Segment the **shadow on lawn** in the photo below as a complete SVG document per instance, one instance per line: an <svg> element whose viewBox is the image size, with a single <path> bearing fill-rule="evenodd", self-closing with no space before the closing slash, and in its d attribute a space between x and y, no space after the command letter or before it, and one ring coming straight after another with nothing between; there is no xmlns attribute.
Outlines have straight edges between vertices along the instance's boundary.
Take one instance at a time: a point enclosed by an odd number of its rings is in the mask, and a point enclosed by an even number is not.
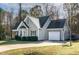
<svg viewBox="0 0 79 59"><path fill-rule="evenodd" d="M45 41L21 41L11 40L7 40L4 42L0 43L0 45L7 45L18 44L27 44L34 43L38 44L43 42Z"/></svg>
<svg viewBox="0 0 79 59"><path fill-rule="evenodd" d="M10 40L6 40L5 42L1 43L0 44L1 45L9 45L16 44L14 45L19 44L31 44L29 43L34 44L32 43L36 44L39 44L44 42L53 43L66 43L62 41L50 41L46 40L45 42L45 40L39 41L22 41Z"/></svg>

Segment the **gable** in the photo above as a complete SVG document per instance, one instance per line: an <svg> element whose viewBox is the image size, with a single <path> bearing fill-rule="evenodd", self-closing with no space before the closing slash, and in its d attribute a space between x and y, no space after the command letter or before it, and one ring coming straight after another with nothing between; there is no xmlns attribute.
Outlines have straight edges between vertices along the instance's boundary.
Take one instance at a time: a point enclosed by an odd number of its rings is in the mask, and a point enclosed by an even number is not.
<svg viewBox="0 0 79 59"><path fill-rule="evenodd" d="M19 28L29 28L29 26L23 21L21 21L21 22L17 28L16 27L17 31Z"/></svg>
<svg viewBox="0 0 79 59"><path fill-rule="evenodd" d="M35 24L37 28L40 28L39 21L39 19L31 16L27 16L24 21L27 23L27 21L28 19L32 21L33 23L34 24Z"/></svg>
<svg viewBox="0 0 79 59"><path fill-rule="evenodd" d="M20 26L23 25L28 28L29 28L29 25L27 20L30 20L30 25L34 26L38 28L42 28L46 26L48 26L45 28L63 28L65 23L65 19L52 20L50 20L49 17L50 16L45 16L36 18L34 17L28 16L23 20L25 21L18 22L15 27L14 29L16 29ZM47 21L49 18L50 21ZM20 23L24 22L23 23L23 24Z"/></svg>
<svg viewBox="0 0 79 59"><path fill-rule="evenodd" d="M31 16L27 16L24 21L27 22L26 20L28 20L28 19L32 21L38 28L42 28L46 22L48 20L49 16L45 16L39 17L36 18Z"/></svg>
<svg viewBox="0 0 79 59"><path fill-rule="evenodd" d="M51 21L47 28L63 28L65 24L65 19L60 19L58 20L51 20Z"/></svg>

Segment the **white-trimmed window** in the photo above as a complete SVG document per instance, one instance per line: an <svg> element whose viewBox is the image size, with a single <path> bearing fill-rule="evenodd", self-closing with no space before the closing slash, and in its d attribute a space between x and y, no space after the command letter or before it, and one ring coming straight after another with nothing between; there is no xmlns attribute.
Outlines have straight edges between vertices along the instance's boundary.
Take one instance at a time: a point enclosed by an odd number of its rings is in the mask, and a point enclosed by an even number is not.
<svg viewBox="0 0 79 59"><path fill-rule="evenodd" d="M36 36L36 31L31 31L31 36Z"/></svg>

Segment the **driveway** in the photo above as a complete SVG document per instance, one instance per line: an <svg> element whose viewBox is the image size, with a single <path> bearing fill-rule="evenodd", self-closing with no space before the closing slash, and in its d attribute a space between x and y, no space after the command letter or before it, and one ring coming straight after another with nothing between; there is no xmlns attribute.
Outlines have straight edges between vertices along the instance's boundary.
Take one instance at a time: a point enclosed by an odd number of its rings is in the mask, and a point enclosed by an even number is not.
<svg viewBox="0 0 79 59"><path fill-rule="evenodd" d="M5 45L1 45L0 48L0 52L1 52L13 49L21 48L34 47L36 47L46 46L55 45L61 45L65 42L55 42L47 41L43 41L41 42L37 42L29 43L21 44L17 44Z"/></svg>

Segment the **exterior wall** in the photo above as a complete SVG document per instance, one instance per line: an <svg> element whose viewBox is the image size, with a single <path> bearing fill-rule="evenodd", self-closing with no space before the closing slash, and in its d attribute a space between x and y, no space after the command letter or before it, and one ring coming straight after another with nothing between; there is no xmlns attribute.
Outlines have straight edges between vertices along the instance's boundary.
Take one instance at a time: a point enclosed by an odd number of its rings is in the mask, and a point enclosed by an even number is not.
<svg viewBox="0 0 79 59"><path fill-rule="evenodd" d="M60 40L64 40L64 32L63 28L59 29L47 29L48 31L47 32L48 36L47 34L48 37L47 37L49 40L49 31L60 31Z"/></svg>
<svg viewBox="0 0 79 59"><path fill-rule="evenodd" d="M39 38L38 36L39 39L37 40L47 40L47 36L48 38L47 33L47 29L39 29Z"/></svg>
<svg viewBox="0 0 79 59"><path fill-rule="evenodd" d="M12 38L15 38L16 32L12 32Z"/></svg>
<svg viewBox="0 0 79 59"><path fill-rule="evenodd" d="M23 37L24 36L28 36L28 29L19 29L18 32L18 36L22 36ZM21 35L21 34L22 34L23 35Z"/></svg>
<svg viewBox="0 0 79 59"><path fill-rule="evenodd" d="M31 36L31 31L36 31L36 36L38 36L38 29L36 25L30 20L29 19L28 26L29 24L28 32L28 36ZM28 20L27 19L27 21L28 21Z"/></svg>
<svg viewBox="0 0 79 59"><path fill-rule="evenodd" d="M40 28L39 21L39 19L31 16L27 16L24 21L25 21L27 25L31 25L27 22L31 22L29 21L33 22L33 25L34 23L36 27L39 28Z"/></svg>
<svg viewBox="0 0 79 59"><path fill-rule="evenodd" d="M48 40L48 37L47 28L51 20L49 18L44 25L42 29L41 27L39 30L39 37L38 35L39 39L37 40Z"/></svg>

